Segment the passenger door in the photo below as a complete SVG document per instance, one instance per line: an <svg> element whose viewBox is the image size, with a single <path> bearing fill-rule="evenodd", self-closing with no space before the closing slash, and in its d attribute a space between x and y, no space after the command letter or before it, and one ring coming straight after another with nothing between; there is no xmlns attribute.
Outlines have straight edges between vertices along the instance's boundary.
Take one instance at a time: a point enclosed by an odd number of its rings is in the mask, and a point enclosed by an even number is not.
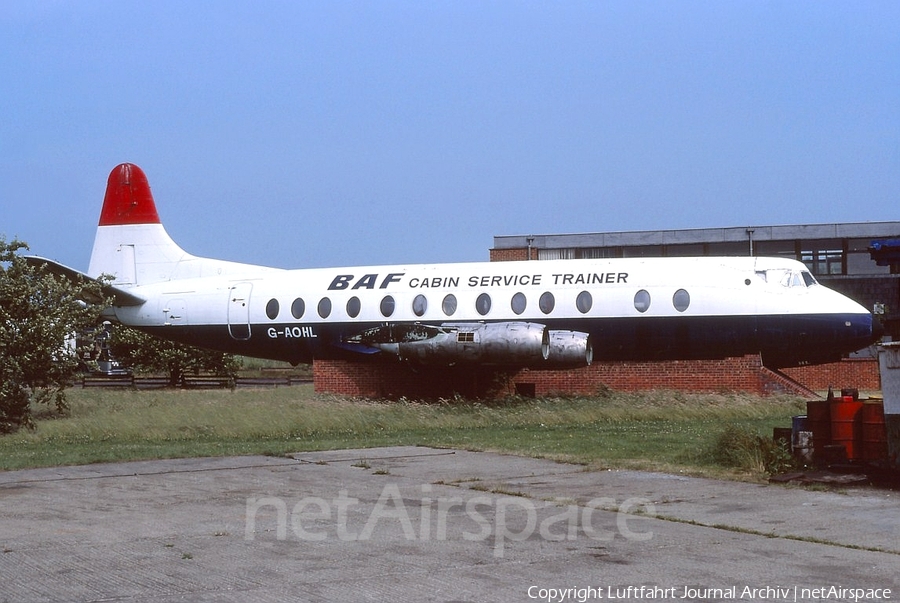
<svg viewBox="0 0 900 603"><path fill-rule="evenodd" d="M252 290L252 283L246 282L241 282L233 285L229 290L229 297L227 313L228 329L230 336L236 340L248 340L251 336L251 331L249 321L249 303Z"/></svg>

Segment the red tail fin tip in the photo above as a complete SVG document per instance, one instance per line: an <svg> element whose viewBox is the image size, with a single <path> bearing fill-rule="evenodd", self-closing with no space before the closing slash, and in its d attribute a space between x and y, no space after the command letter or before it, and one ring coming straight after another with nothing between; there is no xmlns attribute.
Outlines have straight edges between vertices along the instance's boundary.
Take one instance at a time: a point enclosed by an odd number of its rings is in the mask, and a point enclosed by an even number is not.
<svg viewBox="0 0 900 603"><path fill-rule="evenodd" d="M99 225L103 226L139 224L158 224L160 221L145 173L138 166L128 163L123 163L114 168L110 174L100 217Z"/></svg>

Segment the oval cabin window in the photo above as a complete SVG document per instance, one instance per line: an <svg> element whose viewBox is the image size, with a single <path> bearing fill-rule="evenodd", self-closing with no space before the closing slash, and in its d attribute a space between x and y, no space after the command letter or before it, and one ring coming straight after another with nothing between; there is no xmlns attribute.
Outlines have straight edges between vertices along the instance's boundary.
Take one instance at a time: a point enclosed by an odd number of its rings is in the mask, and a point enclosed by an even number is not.
<svg viewBox="0 0 900 603"><path fill-rule="evenodd" d="M585 314L591 310L592 306L592 295L587 291L583 291L576 297L576 307L580 313Z"/></svg>
<svg viewBox="0 0 900 603"><path fill-rule="evenodd" d="M635 294L634 301L634 306L636 310L642 313L646 312L649 309L651 300L649 292L645 290L640 290Z"/></svg>
<svg viewBox="0 0 900 603"><path fill-rule="evenodd" d="M279 313L280 306L278 300L273 298L274 299L270 299L266 306L266 314L269 319L272 320L276 319Z"/></svg>
<svg viewBox="0 0 900 603"><path fill-rule="evenodd" d="M380 311L384 317L390 317L393 313L395 309L395 299L389 295L384 297L381 301L380 306Z"/></svg>
<svg viewBox="0 0 900 603"><path fill-rule="evenodd" d="M515 314L520 315L524 312L527 306L527 301L526 297L523 293L519 292L514 294L511 300L511 309Z"/></svg>
<svg viewBox="0 0 900 603"><path fill-rule="evenodd" d="M347 303L346 309L349 317L353 318L357 317L361 309L361 303L358 297L353 296L349 299Z"/></svg>
<svg viewBox="0 0 900 603"><path fill-rule="evenodd" d="M449 294L444 297L442 304L442 310L446 316L451 316L456 313L457 307L457 300L454 294Z"/></svg>
<svg viewBox="0 0 900 603"><path fill-rule="evenodd" d="M686 311L690 304L690 296L688 292L684 289L680 289L676 291L673 297L673 304L676 310L680 312Z"/></svg>
<svg viewBox="0 0 900 603"><path fill-rule="evenodd" d="M412 304L412 308L415 315L420 317L424 315L427 309L427 300L425 296L419 293L414 299Z"/></svg>
<svg viewBox="0 0 900 603"><path fill-rule="evenodd" d="M482 293L477 297L476 302L476 309L479 314L483 316L488 314L491 308L491 300L490 296L486 293Z"/></svg>
<svg viewBox="0 0 900 603"><path fill-rule="evenodd" d="M317 311L320 317L324 319L330 315L332 308L332 304L330 299L324 296L319 302L317 307Z"/></svg>
<svg viewBox="0 0 900 603"><path fill-rule="evenodd" d="M302 318L305 312L305 304L304 300L300 298L296 298L293 302L291 306L291 312L292 316L296 319Z"/></svg>
<svg viewBox="0 0 900 603"><path fill-rule="evenodd" d="M542 294L539 299L539 307L541 311L545 314L550 314L553 310L555 306L555 298L553 294L549 291Z"/></svg>

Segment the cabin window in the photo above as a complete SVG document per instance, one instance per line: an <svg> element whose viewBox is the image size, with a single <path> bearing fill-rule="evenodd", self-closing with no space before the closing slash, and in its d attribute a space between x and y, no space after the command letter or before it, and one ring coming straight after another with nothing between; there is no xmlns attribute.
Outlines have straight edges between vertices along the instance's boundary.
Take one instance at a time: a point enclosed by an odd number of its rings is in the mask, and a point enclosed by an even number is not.
<svg viewBox="0 0 900 603"><path fill-rule="evenodd" d="M688 308L690 304L690 296L688 292L684 289L680 289L676 291L673 297L673 304L676 310L680 312L684 312Z"/></svg>
<svg viewBox="0 0 900 603"><path fill-rule="evenodd" d="M545 314L550 314L553 310L555 306L555 299L552 293L548 291L542 294L539 299L539 307L541 311Z"/></svg>
<svg viewBox="0 0 900 603"><path fill-rule="evenodd" d="M291 312L292 316L296 319L301 319L305 312L305 301L301 298L296 298L293 302L291 306Z"/></svg>
<svg viewBox="0 0 900 603"><path fill-rule="evenodd" d="M412 304L412 308L415 315L420 317L424 315L427 309L427 300L425 296L419 293L414 299Z"/></svg>
<svg viewBox="0 0 900 603"><path fill-rule="evenodd" d="M317 311L320 317L324 319L330 315L332 308L332 301L327 297L323 297L319 302L317 307Z"/></svg>
<svg viewBox="0 0 900 603"><path fill-rule="evenodd" d="M587 291L583 291L576 297L576 307L581 314L585 314L591 310L592 306L592 295Z"/></svg>
<svg viewBox="0 0 900 603"><path fill-rule="evenodd" d="M527 301L526 297L523 293L519 292L514 294L511 300L511 308L515 314L520 315L525 311L527 305Z"/></svg>
<svg viewBox="0 0 900 603"><path fill-rule="evenodd" d="M346 306L346 310L349 317L353 318L357 317L360 312L361 308L361 303L358 297L353 296L349 299Z"/></svg>
<svg viewBox="0 0 900 603"><path fill-rule="evenodd" d="M634 301L634 306L639 312L644 313L649 309L651 301L650 294L645 290L640 290L635 294Z"/></svg>
<svg viewBox="0 0 900 603"><path fill-rule="evenodd" d="M380 306L380 310L383 316L390 317L393 313L395 309L395 301L393 297L387 294L381 301Z"/></svg>
<svg viewBox="0 0 900 603"><path fill-rule="evenodd" d="M445 315L451 316L456 313L457 307L457 300L454 294L449 294L444 297L442 304L442 309Z"/></svg>
<svg viewBox="0 0 900 603"><path fill-rule="evenodd" d="M273 298L274 299L270 299L266 306L266 314L269 319L272 320L276 319L279 313L279 308L280 308L278 300Z"/></svg>
<svg viewBox="0 0 900 603"><path fill-rule="evenodd" d="M492 302L490 296L486 293L482 293L477 297L476 302L476 309L479 314L483 316L488 314L491 308Z"/></svg>

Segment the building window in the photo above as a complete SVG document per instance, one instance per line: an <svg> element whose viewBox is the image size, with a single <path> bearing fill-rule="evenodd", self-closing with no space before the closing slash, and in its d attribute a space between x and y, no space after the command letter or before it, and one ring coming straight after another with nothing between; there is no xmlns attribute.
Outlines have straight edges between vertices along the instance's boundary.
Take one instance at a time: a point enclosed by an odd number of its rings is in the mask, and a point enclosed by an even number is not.
<svg viewBox="0 0 900 603"><path fill-rule="evenodd" d="M839 275L843 274L843 251L838 249L827 249L823 250L805 250L801 252L801 260L810 270L815 275L825 276L832 275Z"/></svg>
<svg viewBox="0 0 900 603"><path fill-rule="evenodd" d="M575 248L575 255L576 259L601 259L617 257L614 249L610 248L601 248L594 247L590 248Z"/></svg>
<svg viewBox="0 0 900 603"><path fill-rule="evenodd" d="M575 249L542 249L538 248L537 253L538 260L574 259L575 255Z"/></svg>

